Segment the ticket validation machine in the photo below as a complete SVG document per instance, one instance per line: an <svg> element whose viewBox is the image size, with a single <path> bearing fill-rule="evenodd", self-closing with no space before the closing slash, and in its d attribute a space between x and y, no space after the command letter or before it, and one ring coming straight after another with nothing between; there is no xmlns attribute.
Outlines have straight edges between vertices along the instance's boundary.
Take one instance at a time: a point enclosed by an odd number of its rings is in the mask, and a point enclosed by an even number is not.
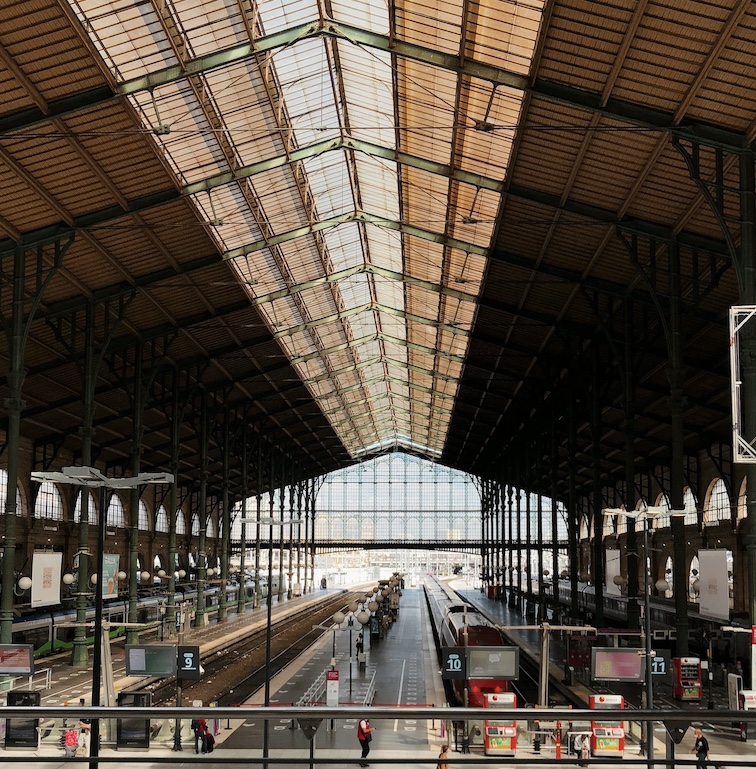
<svg viewBox="0 0 756 769"><path fill-rule="evenodd" d="M741 690L738 694L738 699L739 709L746 711L756 711L756 690ZM740 724L740 737L741 741L748 741L749 723L743 720ZM750 729L753 735L754 725L751 724Z"/></svg>
<svg viewBox="0 0 756 769"><path fill-rule="evenodd" d="M613 721L602 718L600 713L596 713L591 722L591 734L590 738L591 756L623 759L625 745L625 731L623 722ZM589 696L589 706L592 710L613 709L624 709L624 697L620 695L613 695L598 694Z"/></svg>
<svg viewBox="0 0 756 769"><path fill-rule="evenodd" d="M515 756L517 736L517 721L510 716L499 715L494 712L484 719L484 738L485 756ZM485 694L485 707L492 710L501 709L515 709L517 705L516 695L512 692L492 693Z"/></svg>
<svg viewBox="0 0 756 769"><path fill-rule="evenodd" d="M684 701L700 701L702 696L702 683L701 660L696 657L681 657L672 659L673 677L673 694L676 699Z"/></svg>

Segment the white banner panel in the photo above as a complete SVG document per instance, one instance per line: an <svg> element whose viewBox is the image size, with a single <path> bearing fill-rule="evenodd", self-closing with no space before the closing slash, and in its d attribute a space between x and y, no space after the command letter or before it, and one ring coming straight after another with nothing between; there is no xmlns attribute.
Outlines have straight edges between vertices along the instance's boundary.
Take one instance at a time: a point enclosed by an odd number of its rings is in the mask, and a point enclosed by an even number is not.
<svg viewBox="0 0 756 769"><path fill-rule="evenodd" d="M31 606L35 607L59 604L61 600L62 553L50 552L35 552L32 557L32 571Z"/></svg>
<svg viewBox="0 0 756 769"><path fill-rule="evenodd" d="M620 587L614 583L614 577L621 575L621 568L620 551L616 549L606 549L605 576L605 593L613 595L620 595L621 591Z"/></svg>
<svg viewBox="0 0 756 769"><path fill-rule="evenodd" d="M727 564L727 550L723 549L698 551L699 567L699 611L701 616L719 619L729 620L729 590Z"/></svg>

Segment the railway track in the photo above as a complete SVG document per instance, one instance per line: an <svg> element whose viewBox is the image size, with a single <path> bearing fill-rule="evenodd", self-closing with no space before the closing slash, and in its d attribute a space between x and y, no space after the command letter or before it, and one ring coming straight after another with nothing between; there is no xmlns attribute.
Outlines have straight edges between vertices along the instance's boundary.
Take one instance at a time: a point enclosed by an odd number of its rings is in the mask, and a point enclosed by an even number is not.
<svg viewBox="0 0 756 769"><path fill-rule="evenodd" d="M242 703L264 685L266 674L266 627L251 630L243 639L237 638L224 647L202 655L201 661L204 672L200 681L183 681L182 692L185 703L197 699L206 703L216 702L221 706L230 706ZM363 598L365 592L341 593L325 600L309 610L304 617L300 614L274 621L271 628L270 673L271 678L295 659L325 631L319 628L313 629L313 625L330 623L332 615L353 600ZM176 678L168 678L146 684L141 690L152 692L154 705L174 703L176 695Z"/></svg>

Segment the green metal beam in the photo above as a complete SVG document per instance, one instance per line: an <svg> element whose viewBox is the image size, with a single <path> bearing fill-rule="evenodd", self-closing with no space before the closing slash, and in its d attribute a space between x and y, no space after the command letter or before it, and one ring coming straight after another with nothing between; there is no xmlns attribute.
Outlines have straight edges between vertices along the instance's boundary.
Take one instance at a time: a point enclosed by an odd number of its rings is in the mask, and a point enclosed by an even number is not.
<svg viewBox="0 0 756 769"><path fill-rule="evenodd" d="M230 260L247 256L258 251L285 243L349 222L360 222L374 225L401 232L401 233L437 243L441 245L485 257L489 249L436 232L361 211L351 211L343 214L325 219L287 231L263 240L253 242L225 252L224 258Z"/></svg>
<svg viewBox="0 0 756 769"><path fill-rule="evenodd" d="M731 258L725 242L687 231L676 233L669 227L646 221L624 219L619 220L615 212L575 200L561 201L560 196L512 183L506 191L507 196L522 200L616 226L628 232L666 242L676 239L680 245L699 251L718 255L727 259Z"/></svg>
<svg viewBox="0 0 756 769"><path fill-rule="evenodd" d="M306 160L333 151L358 151L367 155L391 161L400 165L405 165L476 187L502 193L504 186L503 181L458 169L448 165L407 153L395 148L387 147L351 137L324 140L292 150L289 154L284 154L251 164L201 180L183 187L181 192L185 195L193 195L246 179L289 164Z"/></svg>
<svg viewBox="0 0 756 769"><path fill-rule="evenodd" d="M18 131L86 109L91 109L123 97L151 90L189 77L247 61L305 39L330 35L356 45L383 51L459 74L523 92L539 98L568 105L592 114L599 114L611 120L673 135L681 138L737 151L748 147L748 138L743 134L708 124L686 120L685 125L679 125L674 114L612 97L605 102L601 94L539 78L531 83L526 75L472 59L409 43L394 36L383 35L326 19L303 23L282 31L258 37L254 42L234 46L138 77L121 83L115 93L105 86L49 102L44 113L37 107L0 119L0 134Z"/></svg>

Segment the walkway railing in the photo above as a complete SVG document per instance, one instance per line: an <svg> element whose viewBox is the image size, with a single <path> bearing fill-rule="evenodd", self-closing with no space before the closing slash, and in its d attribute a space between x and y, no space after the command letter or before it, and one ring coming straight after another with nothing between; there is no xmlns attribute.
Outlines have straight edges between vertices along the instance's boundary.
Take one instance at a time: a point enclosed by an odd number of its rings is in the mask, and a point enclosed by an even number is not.
<svg viewBox="0 0 756 769"><path fill-rule="evenodd" d="M324 722L333 719L353 728L357 719L367 717L378 729L370 759L374 766L436 764L439 746L453 735L442 732L438 711L427 707L346 705L335 707L315 706L235 707L215 707L211 711L216 723L240 725L246 721L280 723L281 719ZM77 723L80 717L99 721L102 731L107 720L120 721L124 730L133 730L135 724L152 722L153 732L168 737L174 718L181 719L183 736L198 712L196 708L138 708L22 707L0 707L0 717L28 724L37 720L49 737L37 748L0 751L3 764L39 766L60 763L64 756L60 724ZM638 744L626 747L623 763L650 769L692 769L697 762L688 754L694 739L691 728L684 737L682 746L674 745L670 736L674 727L700 723L729 725L733 722L746 722L756 729L756 711L710 711L697 708L632 710L632 720L655 722L655 742L660 745L653 760L639 753ZM319 765L354 764L354 749L335 750L330 741L308 743L305 732L284 749L271 748L266 756L252 737L247 743L225 751L221 735L218 751L211 760L232 766ZM452 745L448 763L451 769L457 766L545 765L553 767L556 757L553 750L541 756L527 740L528 725L538 721L543 733L545 712L534 707L514 710L496 710L497 721L518 720L522 725L516 756L497 755L486 756L481 746ZM168 742L154 743L148 753L120 747L116 753L114 744L103 740L99 754L79 761L93 769L115 763L144 764L179 767L187 764L187 754L175 753ZM720 734L717 746L712 745L711 763L731 769L754 766L755 746L732 739L726 743ZM574 763L574 757L568 754L570 723L590 722L596 712L588 709L549 708L548 717L562 726L562 758L567 766ZM400 752L387 741L381 745L382 720L428 722L428 729L414 729L403 738ZM493 713L485 708L444 708L443 717L450 722L474 721L479 724ZM630 721L628 710L601 710L602 721ZM588 766L606 766L607 758L588 759ZM190 750L190 735L184 744L185 751ZM710 730L710 742L714 742L717 734Z"/></svg>

